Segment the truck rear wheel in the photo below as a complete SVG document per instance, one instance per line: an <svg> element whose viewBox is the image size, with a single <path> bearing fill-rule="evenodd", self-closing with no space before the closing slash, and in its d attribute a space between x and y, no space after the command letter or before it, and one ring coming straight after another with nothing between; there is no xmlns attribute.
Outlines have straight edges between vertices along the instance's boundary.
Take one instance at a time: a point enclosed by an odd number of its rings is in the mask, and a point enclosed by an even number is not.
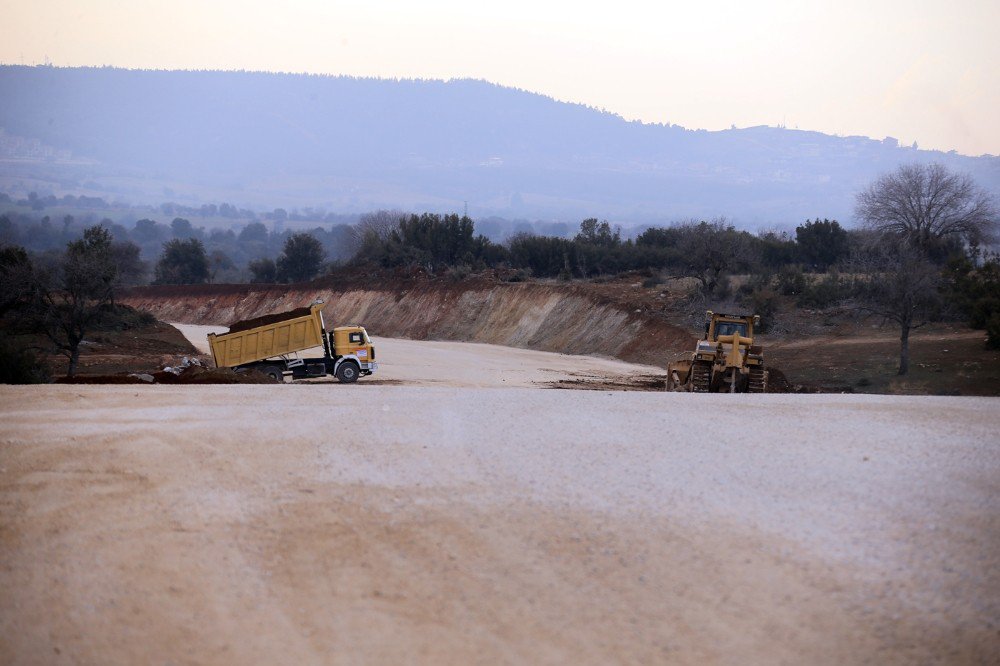
<svg viewBox="0 0 1000 666"><path fill-rule="evenodd" d="M282 369L277 366L270 365L268 366L264 366L259 369L260 372L280 383L283 383L284 379Z"/></svg>
<svg viewBox="0 0 1000 666"><path fill-rule="evenodd" d="M357 365L352 362L344 362L336 369L336 378L342 383L353 383L359 378L360 371Z"/></svg>

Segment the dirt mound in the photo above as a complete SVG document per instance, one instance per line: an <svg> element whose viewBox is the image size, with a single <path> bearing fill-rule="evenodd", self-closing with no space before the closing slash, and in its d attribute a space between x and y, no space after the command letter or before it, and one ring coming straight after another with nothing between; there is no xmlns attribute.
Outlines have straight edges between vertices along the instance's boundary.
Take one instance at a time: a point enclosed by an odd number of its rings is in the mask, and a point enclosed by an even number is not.
<svg viewBox="0 0 1000 666"><path fill-rule="evenodd" d="M593 376L582 376L545 383L545 387L557 389L627 391L650 391L655 392L666 390L666 376L652 375L642 375L638 376L624 375L603 377Z"/></svg>
<svg viewBox="0 0 1000 666"><path fill-rule="evenodd" d="M666 390L666 378L662 375L649 375L593 376L573 373L579 375L569 379L564 379L546 383L545 387L557 389L595 390L637 391L650 391L654 392ZM799 393L820 392L806 387L791 385L782 371L776 368L769 369L768 393Z"/></svg>
<svg viewBox="0 0 1000 666"><path fill-rule="evenodd" d="M114 385L137 384L149 384L150 382L134 375L126 374L117 374L113 375L76 375L57 378L53 383L62 384L101 384Z"/></svg>
<svg viewBox="0 0 1000 666"><path fill-rule="evenodd" d="M793 383L788 380L782 371L771 366L768 370L768 378L767 393L799 393L803 394L820 393L854 393L854 387L839 383L824 383L820 382L810 383Z"/></svg>
<svg viewBox="0 0 1000 666"><path fill-rule="evenodd" d="M278 382L268 376L256 371L236 372L227 368L209 368L193 365L184 369L178 374L167 371L156 372L152 375L156 383L167 384L273 384Z"/></svg>
<svg viewBox="0 0 1000 666"><path fill-rule="evenodd" d="M229 332L232 333L247 330L261 326L309 315L311 311L309 307L303 307L283 312L271 314L229 324Z"/></svg>
<svg viewBox="0 0 1000 666"><path fill-rule="evenodd" d="M254 371L238 373L226 368L208 368L192 365L177 373L163 370L143 375L133 373L129 374L125 373L110 375L80 375L59 378L54 382L61 384L173 384L272 384L276 381L261 373Z"/></svg>
<svg viewBox="0 0 1000 666"><path fill-rule="evenodd" d="M783 372L777 368L771 367L767 369L768 374L767 379L767 393L788 393L793 392L794 387L789 382Z"/></svg>

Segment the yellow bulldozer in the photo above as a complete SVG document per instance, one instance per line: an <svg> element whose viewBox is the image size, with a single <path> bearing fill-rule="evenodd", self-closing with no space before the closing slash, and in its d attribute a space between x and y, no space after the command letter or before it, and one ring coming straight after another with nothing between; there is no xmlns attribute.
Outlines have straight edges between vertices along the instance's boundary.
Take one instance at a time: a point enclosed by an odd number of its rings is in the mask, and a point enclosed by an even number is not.
<svg viewBox="0 0 1000 666"><path fill-rule="evenodd" d="M760 316L718 314L708 310L706 314L705 337L697 342L695 350L686 358L668 364L667 390L697 392L764 393L767 389L768 372L765 368L762 348L754 343L754 327L760 324Z"/></svg>

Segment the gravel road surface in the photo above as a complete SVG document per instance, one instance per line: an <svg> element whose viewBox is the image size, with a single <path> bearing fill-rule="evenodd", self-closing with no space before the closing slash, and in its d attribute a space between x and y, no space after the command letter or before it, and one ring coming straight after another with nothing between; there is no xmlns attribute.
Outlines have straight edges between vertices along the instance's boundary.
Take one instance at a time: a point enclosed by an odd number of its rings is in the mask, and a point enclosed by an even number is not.
<svg viewBox="0 0 1000 666"><path fill-rule="evenodd" d="M0 387L0 663L749 663L995 663L1000 645L1000 399L930 397L757 395L751 396L373 385L353 385Z"/></svg>
<svg viewBox="0 0 1000 666"><path fill-rule="evenodd" d="M475 388L543 387L555 382L644 377L653 376L664 377L663 369L652 366L628 363L614 359L536 351L490 344L400 339L377 337L373 339L380 368L371 378L360 380L366 384L404 384L408 386L445 386ZM228 333L227 327L170 323L183 333L201 353L210 354L206 336L210 333ZM301 357L320 357L324 353L321 346L301 351ZM336 381L329 377L318 382Z"/></svg>

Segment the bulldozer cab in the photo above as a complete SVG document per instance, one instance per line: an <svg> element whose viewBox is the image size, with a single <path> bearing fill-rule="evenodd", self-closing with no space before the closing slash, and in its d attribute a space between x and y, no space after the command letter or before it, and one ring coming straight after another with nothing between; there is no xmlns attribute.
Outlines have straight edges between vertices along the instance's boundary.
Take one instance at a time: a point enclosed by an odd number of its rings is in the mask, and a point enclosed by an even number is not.
<svg viewBox="0 0 1000 666"><path fill-rule="evenodd" d="M759 316L746 316L719 314L708 311L706 315L706 339L712 341L718 341L721 336L730 336L737 335L741 338L753 338L753 328L759 321Z"/></svg>
<svg viewBox="0 0 1000 666"><path fill-rule="evenodd" d="M717 340L721 336L730 336L736 333L743 337L748 337L747 325L744 321L739 323L733 322L721 321L716 323L713 333L713 339Z"/></svg>

